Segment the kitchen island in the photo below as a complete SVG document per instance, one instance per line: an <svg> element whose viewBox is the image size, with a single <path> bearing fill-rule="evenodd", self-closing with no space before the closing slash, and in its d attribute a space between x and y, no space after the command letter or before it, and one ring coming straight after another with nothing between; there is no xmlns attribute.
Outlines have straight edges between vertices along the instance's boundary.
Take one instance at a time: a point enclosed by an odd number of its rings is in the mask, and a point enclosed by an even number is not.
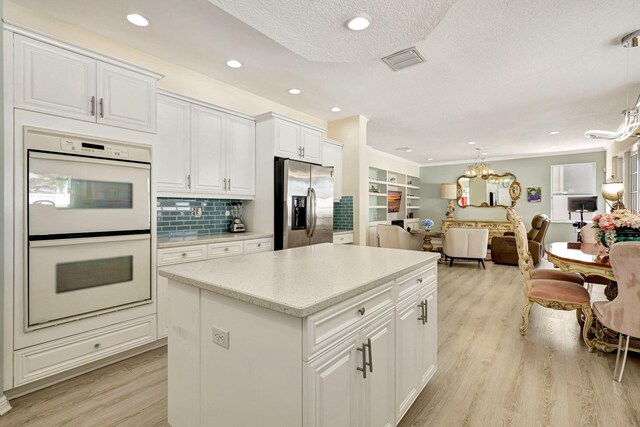
<svg viewBox="0 0 640 427"><path fill-rule="evenodd" d="M437 355L437 254L347 245L324 244L274 252L258 253L242 257L203 261L162 268L159 275L169 278L169 416L171 426L375 426L396 425L435 372Z"/></svg>

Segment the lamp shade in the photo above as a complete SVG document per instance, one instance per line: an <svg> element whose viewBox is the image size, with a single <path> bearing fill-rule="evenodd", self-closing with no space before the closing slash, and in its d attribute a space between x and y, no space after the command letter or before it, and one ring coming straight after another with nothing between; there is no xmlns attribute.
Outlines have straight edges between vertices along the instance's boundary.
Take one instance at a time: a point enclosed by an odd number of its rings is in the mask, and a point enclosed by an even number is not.
<svg viewBox="0 0 640 427"><path fill-rule="evenodd" d="M456 199L457 197L457 184L453 183L454 184L446 183L445 184L441 184L441 199L452 200Z"/></svg>
<svg viewBox="0 0 640 427"><path fill-rule="evenodd" d="M624 184L621 182L610 181L612 182L606 182L602 184L601 191L603 197L607 200L613 202L617 201L621 199L624 193Z"/></svg>

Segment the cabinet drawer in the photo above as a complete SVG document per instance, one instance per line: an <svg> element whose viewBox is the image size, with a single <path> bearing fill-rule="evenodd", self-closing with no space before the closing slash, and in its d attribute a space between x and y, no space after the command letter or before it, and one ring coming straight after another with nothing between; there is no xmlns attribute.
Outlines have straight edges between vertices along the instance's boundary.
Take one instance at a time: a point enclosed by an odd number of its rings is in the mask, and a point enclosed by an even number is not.
<svg viewBox="0 0 640 427"><path fill-rule="evenodd" d="M271 251L272 249L272 238L265 238L267 239L262 239L248 240L244 241L244 254Z"/></svg>
<svg viewBox="0 0 640 427"><path fill-rule="evenodd" d="M14 352L14 371L15 387L60 373L142 345L156 340L156 319L154 315L89 332L21 350Z"/></svg>
<svg viewBox="0 0 640 427"><path fill-rule="evenodd" d="M203 260L207 258L207 247L203 244L198 246L189 246L158 250L158 265L160 266L178 263L188 262L192 261Z"/></svg>
<svg viewBox="0 0 640 427"><path fill-rule="evenodd" d="M401 303L403 299L412 294L419 289L436 280L436 265L435 263L416 271L412 272L406 275L401 277L396 280L398 291L398 303Z"/></svg>
<svg viewBox="0 0 640 427"><path fill-rule="evenodd" d="M353 243L353 233L349 234L338 234L333 236L333 243L336 244L346 244Z"/></svg>
<svg viewBox="0 0 640 427"><path fill-rule="evenodd" d="M216 244L212 244L208 245L208 258L216 258L232 256L241 255L243 254L243 241L238 242L222 243Z"/></svg>
<svg viewBox="0 0 640 427"><path fill-rule="evenodd" d="M303 357L307 361L324 348L337 342L348 334L354 331L370 319L393 306L393 281L376 288L312 315L304 319L304 336L305 347Z"/></svg>

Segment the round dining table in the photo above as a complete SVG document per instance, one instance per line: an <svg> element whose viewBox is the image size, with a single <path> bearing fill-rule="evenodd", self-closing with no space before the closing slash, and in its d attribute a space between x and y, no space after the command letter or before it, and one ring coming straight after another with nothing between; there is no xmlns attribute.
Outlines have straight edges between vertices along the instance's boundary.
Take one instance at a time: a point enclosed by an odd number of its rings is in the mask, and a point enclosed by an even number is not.
<svg viewBox="0 0 640 427"><path fill-rule="evenodd" d="M573 242L555 242L545 246L548 260L556 267L563 271L579 273L586 278L598 276L608 280L604 293L607 299L611 301L617 297L618 292L616 279L607 254L602 246L597 244ZM592 327L593 344L598 350L608 352L616 350L618 345L618 332L601 327L599 329L595 321ZM640 353L640 340L633 339L630 346L630 350Z"/></svg>
<svg viewBox="0 0 640 427"><path fill-rule="evenodd" d="M555 242L545 246L548 261L561 270L567 272L573 272L578 273L585 277L592 276L598 276L608 280L609 282L604 292L607 299L612 300L617 296L617 285L614 273L609 260L608 254L604 251L602 246L590 243L570 242Z"/></svg>

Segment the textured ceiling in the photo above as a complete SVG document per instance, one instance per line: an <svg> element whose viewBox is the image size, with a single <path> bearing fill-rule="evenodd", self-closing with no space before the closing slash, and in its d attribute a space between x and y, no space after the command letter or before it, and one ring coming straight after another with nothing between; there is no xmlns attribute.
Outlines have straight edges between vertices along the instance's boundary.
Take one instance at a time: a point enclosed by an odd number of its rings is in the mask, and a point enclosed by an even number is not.
<svg viewBox="0 0 640 427"><path fill-rule="evenodd" d="M209 0L209 1L307 60L323 62L353 62L375 58L380 58L424 40L427 36L438 24L455 0L395 0L391 1L369 0L350 1L344 0L325 1L321 0L300 0L296 1L268 0L240 1L232 0ZM346 20L364 14L372 18L372 23L366 31L353 32L345 27Z"/></svg>
<svg viewBox="0 0 640 427"><path fill-rule="evenodd" d="M368 117L368 145L422 163L473 159L475 146L489 152L488 158L522 156L602 147L603 143L585 140L583 133L589 129L618 129L621 110L634 101L640 89L640 48L628 50L619 46L620 36L640 28L640 0L509 1L499 0L458 0L418 46L428 63L393 73L379 58L347 62L311 61L264 34L283 18L260 12L261 19L270 21L257 30L205 0L21 0L17 3L53 16L315 116L329 121L360 113ZM143 29L130 25L124 17L133 11L148 16L152 25ZM298 47L325 43L303 32ZM231 57L240 60L244 66L236 71L224 64ZM342 4L348 17L352 12L345 2L317 1L317 5ZM336 29L346 20L332 7ZM292 0L281 3L295 10L300 0ZM304 92L294 97L286 91L295 86ZM396 152L395 147L412 147L413 153ZM344 109L339 114L328 112L334 105ZM630 63L629 74L630 84L626 84L628 55ZM373 29L382 25L373 14ZM372 3L381 5L395 3L383 0ZM466 144L473 140L479 143L473 147ZM282 31L294 28L284 23ZM400 24L400 28L411 31L411 27ZM557 129L560 135L547 135Z"/></svg>

